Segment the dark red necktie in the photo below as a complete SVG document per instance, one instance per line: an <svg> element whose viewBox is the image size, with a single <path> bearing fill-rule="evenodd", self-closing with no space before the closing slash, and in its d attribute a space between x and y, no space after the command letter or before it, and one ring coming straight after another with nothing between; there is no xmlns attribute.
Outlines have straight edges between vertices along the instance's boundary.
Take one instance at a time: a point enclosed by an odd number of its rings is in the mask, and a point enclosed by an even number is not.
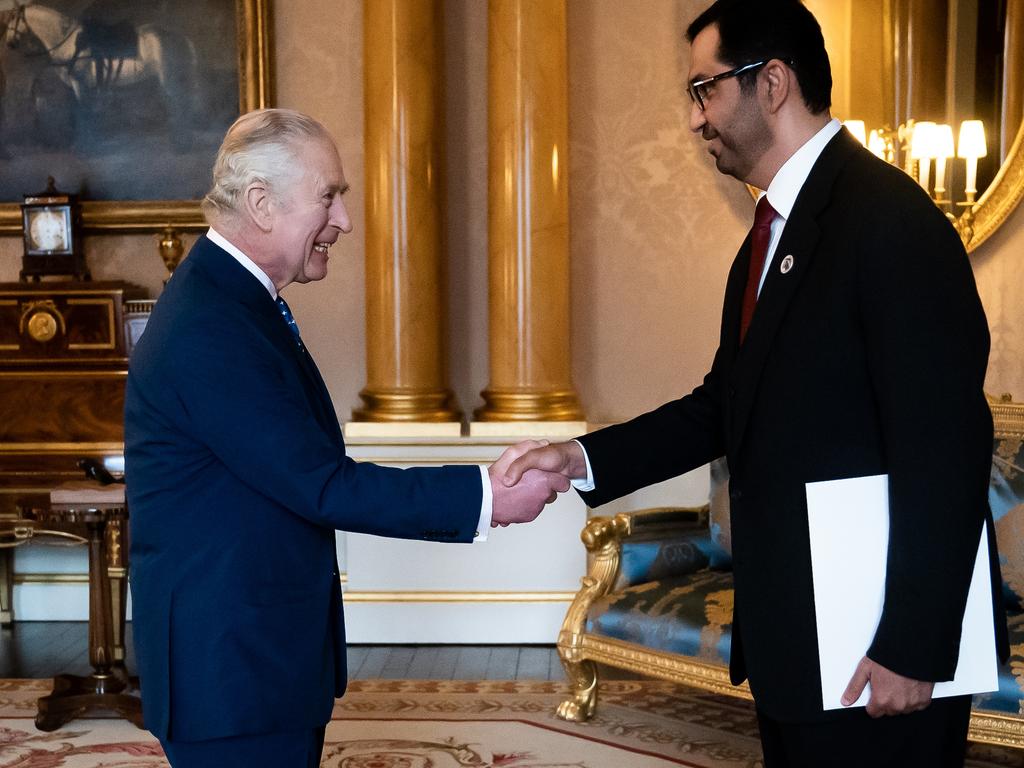
<svg viewBox="0 0 1024 768"><path fill-rule="evenodd" d="M758 288L766 257L771 236L771 224L777 214L768 201L767 195L763 195L756 205L754 222L751 232L751 256L742 307L740 333L740 344L743 341L753 315L758 296Z"/></svg>

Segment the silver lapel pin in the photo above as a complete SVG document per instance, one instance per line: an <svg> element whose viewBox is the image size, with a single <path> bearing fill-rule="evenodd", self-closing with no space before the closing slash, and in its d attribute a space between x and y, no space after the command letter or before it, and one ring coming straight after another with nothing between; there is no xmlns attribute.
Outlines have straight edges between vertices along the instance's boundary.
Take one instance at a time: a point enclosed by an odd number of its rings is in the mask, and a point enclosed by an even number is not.
<svg viewBox="0 0 1024 768"><path fill-rule="evenodd" d="M786 274L793 268L794 264L794 259L792 255L786 255L782 261L780 266L780 270L782 274Z"/></svg>

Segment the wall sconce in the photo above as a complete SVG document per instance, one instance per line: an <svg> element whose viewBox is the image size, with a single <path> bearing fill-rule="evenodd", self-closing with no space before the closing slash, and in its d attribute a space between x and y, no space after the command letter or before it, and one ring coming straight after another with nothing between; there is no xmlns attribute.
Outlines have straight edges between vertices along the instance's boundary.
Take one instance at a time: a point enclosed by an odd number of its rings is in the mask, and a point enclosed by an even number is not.
<svg viewBox="0 0 1024 768"><path fill-rule="evenodd" d="M874 129L865 137L866 129L863 121L851 120L843 122L850 132L875 155L891 164L897 165L899 158L903 157L903 170L916 179L940 209L944 210L966 246L974 236L974 214L977 192L976 185L978 160L987 154L984 126L981 120L962 121L955 147L952 127L928 121L917 122L910 120L895 130L888 128ZM954 158L966 160L965 201L955 203L947 198L946 181L948 161ZM958 216L946 209L955 206L963 210ZM934 188L932 184L932 160L935 161Z"/></svg>

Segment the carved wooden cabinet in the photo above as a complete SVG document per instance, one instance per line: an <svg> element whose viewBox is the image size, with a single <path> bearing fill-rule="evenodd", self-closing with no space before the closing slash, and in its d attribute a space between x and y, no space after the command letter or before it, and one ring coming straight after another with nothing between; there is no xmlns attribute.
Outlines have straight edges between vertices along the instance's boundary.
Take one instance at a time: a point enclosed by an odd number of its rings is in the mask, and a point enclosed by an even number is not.
<svg viewBox="0 0 1024 768"><path fill-rule="evenodd" d="M76 462L85 456L101 460L123 456L123 412L128 353L124 319L126 302L144 299L143 289L121 282L44 282L40 283L0 283L0 623L11 622L11 549L33 537L46 535L45 526L18 511L46 501L51 487L83 476ZM65 536L71 532L54 530L52 535Z"/></svg>

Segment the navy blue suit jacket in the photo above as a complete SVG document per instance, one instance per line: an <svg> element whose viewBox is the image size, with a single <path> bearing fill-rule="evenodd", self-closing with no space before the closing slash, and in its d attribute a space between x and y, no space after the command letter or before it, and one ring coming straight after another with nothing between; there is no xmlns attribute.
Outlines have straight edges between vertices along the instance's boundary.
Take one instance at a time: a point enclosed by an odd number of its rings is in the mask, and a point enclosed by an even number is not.
<svg viewBox="0 0 1024 768"><path fill-rule="evenodd" d="M130 518L134 637L147 727L162 739L193 741L250 733L290 731L318 727L328 721L335 696L343 694L346 678L344 630L334 529L423 540L471 542L478 522L482 492L479 468L469 466L403 470L355 462L347 456L341 430L325 385L308 353L298 345L265 287L221 248L202 236L166 287L133 354L127 384L125 422L127 494Z"/></svg>

